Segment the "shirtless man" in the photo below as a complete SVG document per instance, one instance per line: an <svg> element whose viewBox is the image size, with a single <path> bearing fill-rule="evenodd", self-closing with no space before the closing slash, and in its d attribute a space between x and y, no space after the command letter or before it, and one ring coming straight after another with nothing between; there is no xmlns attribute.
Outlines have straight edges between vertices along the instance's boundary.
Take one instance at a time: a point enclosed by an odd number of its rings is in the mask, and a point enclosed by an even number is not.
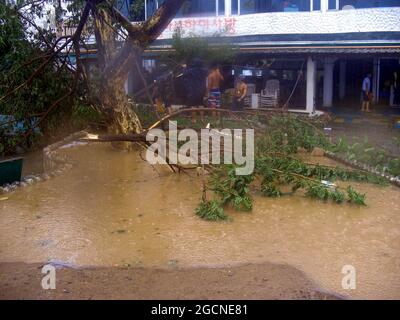
<svg viewBox="0 0 400 320"><path fill-rule="evenodd" d="M207 81L207 93L209 105L212 108L219 108L221 105L221 93L220 88L221 82L225 80L224 79L220 71L218 66L213 66L208 76ZM215 117L215 112L213 112L213 117Z"/></svg>
<svg viewBox="0 0 400 320"><path fill-rule="evenodd" d="M245 76L241 75L238 78L235 88L233 100L233 108L232 108L234 111L243 110L243 101L246 96L247 92L247 84L244 82Z"/></svg>

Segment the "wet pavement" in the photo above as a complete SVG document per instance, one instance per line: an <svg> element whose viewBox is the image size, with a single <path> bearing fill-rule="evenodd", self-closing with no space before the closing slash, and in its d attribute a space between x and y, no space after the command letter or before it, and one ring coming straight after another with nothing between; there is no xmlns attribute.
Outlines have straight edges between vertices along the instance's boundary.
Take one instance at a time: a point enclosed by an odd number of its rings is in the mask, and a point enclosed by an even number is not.
<svg viewBox="0 0 400 320"><path fill-rule="evenodd" d="M353 184L359 191L367 193L367 207L358 207L347 204L340 205L307 199L300 194L279 199L266 198L254 194L254 210L250 213L226 211L234 220L226 222L210 222L199 219L193 212L201 197L200 181L196 174L172 174L167 168L150 166L137 152L126 153L114 150L109 144L95 144L65 150L78 164L60 176L15 191L7 195L10 199L0 202L0 262L42 263L48 261L75 267L155 267L160 268L225 267L269 262L290 265L303 272L324 289L356 298L400 298L400 218L399 189L394 187L382 187L364 184ZM341 289L342 269L344 265L353 265L357 271L357 289L349 291ZM318 158L325 163L334 164L329 159Z"/></svg>

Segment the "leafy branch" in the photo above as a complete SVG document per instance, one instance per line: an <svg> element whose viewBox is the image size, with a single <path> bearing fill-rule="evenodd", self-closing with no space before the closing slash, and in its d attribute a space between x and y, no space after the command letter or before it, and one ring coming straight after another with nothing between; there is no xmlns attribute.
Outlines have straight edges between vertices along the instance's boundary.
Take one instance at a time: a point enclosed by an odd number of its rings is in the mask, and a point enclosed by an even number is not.
<svg viewBox="0 0 400 320"><path fill-rule="evenodd" d="M363 182L386 185L388 181L366 171L343 168L304 162L297 154L299 147L310 151L317 147L329 147L331 143L311 126L303 121L299 121L293 116L280 115L271 117L265 130L256 135L255 169L253 174L245 176L237 176L235 171L236 165L221 165L214 168L208 183L208 190L212 191L215 198L210 201L203 199L196 211L199 216L211 220L228 219L223 209L229 205L238 211L251 211L253 207L253 202L249 186L254 182L259 182L255 188L263 195L269 197L280 197L302 191L306 197L323 201L332 201L339 204L346 202L356 205L366 206L366 195L355 190L352 186L342 187L334 183L338 180Z"/></svg>

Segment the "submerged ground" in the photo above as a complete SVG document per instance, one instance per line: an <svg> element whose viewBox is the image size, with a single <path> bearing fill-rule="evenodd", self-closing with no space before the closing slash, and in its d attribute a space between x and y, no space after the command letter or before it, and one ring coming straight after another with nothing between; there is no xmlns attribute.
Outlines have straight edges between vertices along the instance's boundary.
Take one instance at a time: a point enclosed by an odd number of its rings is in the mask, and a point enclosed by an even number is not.
<svg viewBox="0 0 400 320"><path fill-rule="evenodd" d="M307 199L300 195L271 199L255 195L253 213L228 212L234 220L227 222L208 222L195 217L194 210L202 194L197 175L172 174L163 168L156 168L143 161L138 153L117 152L107 144L78 147L67 152L78 164L62 175L26 188L22 188L8 195L9 199L0 202L0 298L244 298L332 298L338 295L351 298L400 298L400 209L398 188L356 184L358 190L367 193L368 206L361 208L346 204L340 205ZM41 290L41 265L49 261L63 268L57 272L57 289L53 291ZM342 290L343 265L353 265L357 272L357 288L353 290ZM328 159L316 158L311 160L331 163Z"/></svg>

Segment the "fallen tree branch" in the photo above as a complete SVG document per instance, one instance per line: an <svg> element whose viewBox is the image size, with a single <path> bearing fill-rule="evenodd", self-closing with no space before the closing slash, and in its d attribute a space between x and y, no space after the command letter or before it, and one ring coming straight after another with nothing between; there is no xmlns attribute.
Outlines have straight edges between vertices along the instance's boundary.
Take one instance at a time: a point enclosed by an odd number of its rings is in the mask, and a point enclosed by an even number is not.
<svg viewBox="0 0 400 320"><path fill-rule="evenodd" d="M79 140L83 141L92 142L112 142L116 141L120 142L124 141L133 142L145 142L146 140L146 135L145 133L133 134L94 134L86 133L88 134L84 137L80 138Z"/></svg>
<svg viewBox="0 0 400 320"><path fill-rule="evenodd" d="M239 120L243 120L245 119L238 118L237 115L240 114L246 114L246 112L244 111L232 111L227 109L215 108L209 108L204 107L200 108L185 108L179 109L179 110L165 116L156 122L147 129L149 130L153 129L159 126L166 121L176 116L184 113L199 112L209 112L226 113L231 115Z"/></svg>
<svg viewBox="0 0 400 320"><path fill-rule="evenodd" d="M5 99L12 95L19 90L31 82L53 59L56 55L60 52L72 41L79 38L86 22L90 12L90 8L89 3L86 3L85 7L82 14L79 24L73 36L65 41L61 46L52 53L50 55L29 77L26 81L16 87L12 90L8 92L0 98L0 102Z"/></svg>
<svg viewBox="0 0 400 320"><path fill-rule="evenodd" d="M49 108L43 115L39 121L24 134L24 138L25 138L31 134L35 128L39 126L48 115L49 114L64 100L68 97L72 95L74 92L74 90L71 90L65 94L53 103Z"/></svg>
<svg viewBox="0 0 400 320"><path fill-rule="evenodd" d="M135 58L135 65L140 78L144 86L145 91L150 104L153 106L155 113L158 119L160 119L160 115L157 110L157 109L154 104L154 102L150 93L149 89L147 85L146 79L144 77L139 64L137 58Z"/></svg>

